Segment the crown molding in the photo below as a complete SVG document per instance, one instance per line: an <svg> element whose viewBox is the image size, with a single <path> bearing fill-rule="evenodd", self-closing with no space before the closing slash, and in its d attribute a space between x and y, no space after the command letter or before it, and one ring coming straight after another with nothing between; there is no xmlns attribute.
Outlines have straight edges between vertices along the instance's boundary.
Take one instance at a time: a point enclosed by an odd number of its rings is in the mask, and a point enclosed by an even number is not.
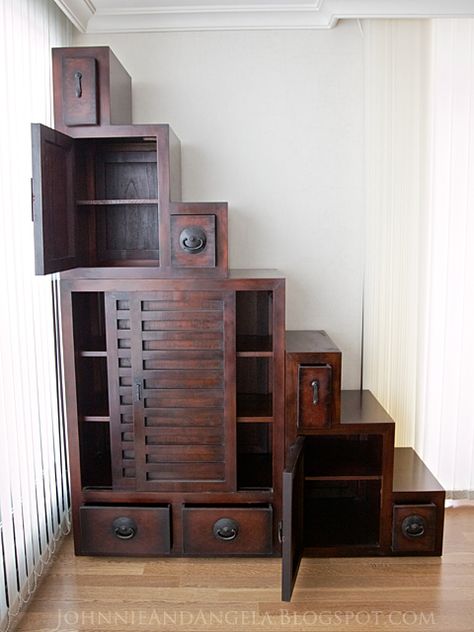
<svg viewBox="0 0 474 632"><path fill-rule="evenodd" d="M214 0L208 0L207 4L199 5L196 0L143 0L139 3L131 0L54 0L79 31L87 33L108 33L212 30L249 30L326 29L334 27L339 19L396 18L474 17L474 6L473 0L306 0L272 0Z"/></svg>
<svg viewBox="0 0 474 632"><path fill-rule="evenodd" d="M55 0L55 2L58 6L77 29L82 32L88 32L88 26L96 11L95 7L91 0Z"/></svg>

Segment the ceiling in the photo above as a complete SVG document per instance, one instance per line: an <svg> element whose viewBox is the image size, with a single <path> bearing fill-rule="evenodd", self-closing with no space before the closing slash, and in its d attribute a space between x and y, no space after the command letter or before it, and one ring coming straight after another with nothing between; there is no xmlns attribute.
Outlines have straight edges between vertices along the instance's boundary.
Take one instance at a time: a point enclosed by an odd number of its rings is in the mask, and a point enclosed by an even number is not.
<svg viewBox="0 0 474 632"><path fill-rule="evenodd" d="M54 0L81 32L94 33L144 32L161 31L288 29L317 29L334 27L339 19L392 18L467 17L474 16L474 0L469 0Z"/></svg>

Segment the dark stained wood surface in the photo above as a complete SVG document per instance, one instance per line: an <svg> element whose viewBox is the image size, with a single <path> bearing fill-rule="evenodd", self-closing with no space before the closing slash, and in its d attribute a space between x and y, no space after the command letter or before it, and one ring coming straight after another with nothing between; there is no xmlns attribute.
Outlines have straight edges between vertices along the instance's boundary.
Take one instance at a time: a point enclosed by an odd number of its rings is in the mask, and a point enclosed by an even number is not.
<svg viewBox="0 0 474 632"><path fill-rule="evenodd" d="M394 467L393 488L394 492L444 492L443 488L414 450L411 448L395 448L394 455Z"/></svg>
<svg viewBox="0 0 474 632"><path fill-rule="evenodd" d="M329 337L325 331L317 330L312 331L304 330L300 331L294 330L286 330L286 349L287 353L329 353L340 352L339 348L334 343Z"/></svg>
<svg viewBox="0 0 474 632"><path fill-rule="evenodd" d="M388 413L377 400L369 390L343 390L341 394L341 424L364 424L387 423L395 423Z"/></svg>

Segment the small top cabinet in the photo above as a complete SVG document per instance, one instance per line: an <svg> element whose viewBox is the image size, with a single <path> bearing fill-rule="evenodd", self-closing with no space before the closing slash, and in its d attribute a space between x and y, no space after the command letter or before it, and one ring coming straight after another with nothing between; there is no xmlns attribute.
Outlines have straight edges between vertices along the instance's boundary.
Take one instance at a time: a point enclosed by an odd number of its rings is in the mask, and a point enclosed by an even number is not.
<svg viewBox="0 0 474 632"><path fill-rule="evenodd" d="M35 227L36 274L46 274L78 268L95 268L88 276L104 277L124 274L123 268L129 269L124 276L227 276L227 203L181 203L180 142L168 125L137 125L98 127L90 136L77 138L35 123L32 127L33 185L33 215Z"/></svg>
<svg viewBox="0 0 474 632"><path fill-rule="evenodd" d="M53 49L54 112L56 129L72 135L84 135L84 128L109 125L119 125L132 124L131 78L109 47L73 47Z"/></svg>

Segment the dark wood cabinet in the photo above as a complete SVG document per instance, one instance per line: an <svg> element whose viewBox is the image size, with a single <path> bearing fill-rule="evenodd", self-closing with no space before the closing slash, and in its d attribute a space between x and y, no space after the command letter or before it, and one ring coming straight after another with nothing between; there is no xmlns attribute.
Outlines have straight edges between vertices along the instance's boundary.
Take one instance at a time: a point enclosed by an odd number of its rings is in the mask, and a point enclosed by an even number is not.
<svg viewBox="0 0 474 632"><path fill-rule="evenodd" d="M228 271L227 204L181 201L180 142L168 125L132 125L130 117L130 78L108 48L56 49L53 54L56 130L33 124L33 209L37 275L60 272L62 340L67 412L75 547L80 555L283 555L283 600L290 600L302 556L441 554L444 492L413 451L394 451L394 422L369 391L341 391L341 352L324 331L285 331L285 281L277 272L252 270Z"/></svg>
<svg viewBox="0 0 474 632"><path fill-rule="evenodd" d="M284 280L255 272L251 278L235 273L225 280L167 279L141 279L139 290L135 280L61 278L63 338L74 515L76 519L76 534L83 534L81 509L101 503L140 506L164 504L170 507L173 534L170 552L176 556L194 549L184 530L182 506L212 506L219 513L219 505L237 505L244 516L265 516L259 529L263 531L254 549L246 543L252 529L248 525L234 545L224 549L243 553L279 553L279 543L276 535L280 520L281 474L283 464L284 384ZM252 337L244 344L246 351L238 351L237 332L261 329L272 332L263 358ZM245 326L239 324L241 293L248 293L254 302L265 303L267 310L246 313ZM92 554L90 537L85 549L81 537L76 535L77 552ZM244 377L238 375L240 362L250 363ZM264 513L258 508L244 512L245 504L267 507ZM265 317L265 324L252 321ZM265 367L258 366L263 359Z"/></svg>

